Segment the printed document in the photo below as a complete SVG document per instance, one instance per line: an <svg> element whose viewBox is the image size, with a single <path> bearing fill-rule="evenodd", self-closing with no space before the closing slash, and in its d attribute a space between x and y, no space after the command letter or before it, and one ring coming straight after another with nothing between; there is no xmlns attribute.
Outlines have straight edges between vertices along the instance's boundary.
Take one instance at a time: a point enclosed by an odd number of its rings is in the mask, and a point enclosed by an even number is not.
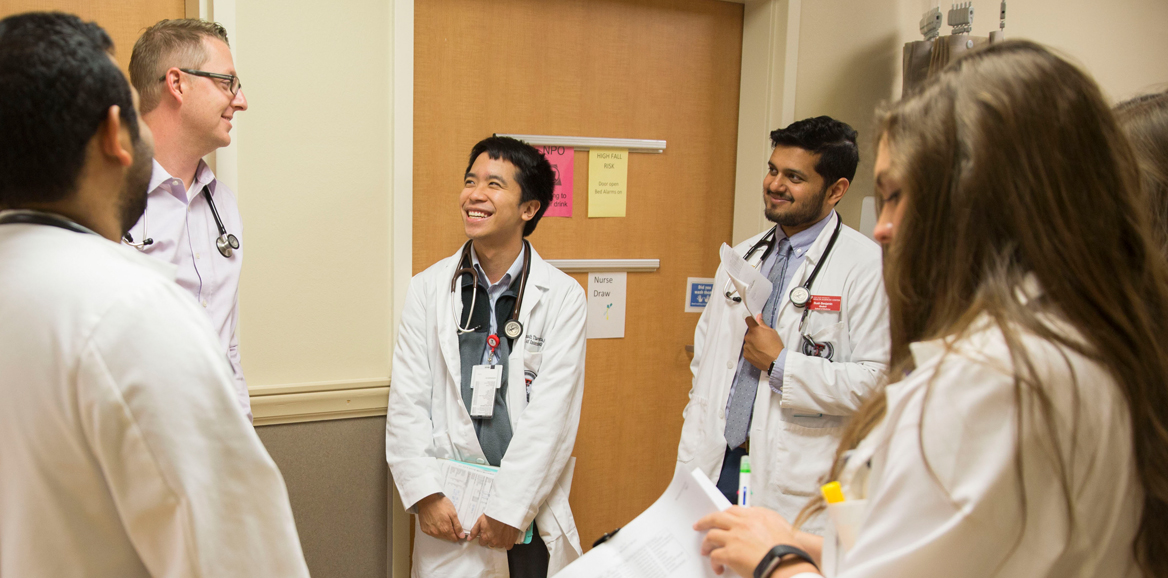
<svg viewBox="0 0 1168 578"><path fill-rule="evenodd" d="M752 316L761 313L771 293L773 285L769 279L748 263L728 245L724 243L720 249L721 260L733 286L738 290L738 294L743 300L747 310ZM742 291L741 287L745 287L745 292Z"/></svg>
<svg viewBox="0 0 1168 578"><path fill-rule="evenodd" d="M644 512L620 530L609 540L599 545L555 575L559 578L717 578L708 558L701 556L701 543L705 534L692 530L693 525L704 516L731 507L729 501L699 469L689 471L678 465L671 483L662 496ZM732 569L726 568L721 577L736 576Z"/></svg>
<svg viewBox="0 0 1168 578"><path fill-rule="evenodd" d="M454 505L464 532L469 533L479 519L485 512L498 468L493 466L477 465L454 460L440 460L443 477L443 493ZM518 543L529 544L532 537L532 527L528 526L526 534L521 534Z"/></svg>

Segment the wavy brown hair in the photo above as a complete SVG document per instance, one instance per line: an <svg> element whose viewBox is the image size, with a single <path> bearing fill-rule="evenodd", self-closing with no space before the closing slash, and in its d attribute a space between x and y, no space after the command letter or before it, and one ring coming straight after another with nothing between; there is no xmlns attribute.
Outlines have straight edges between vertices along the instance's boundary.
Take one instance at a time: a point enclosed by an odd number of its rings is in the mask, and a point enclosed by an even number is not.
<svg viewBox="0 0 1168 578"><path fill-rule="evenodd" d="M1117 105L1114 110L1121 127L1127 135L1135 153L1141 171L1144 194L1153 222L1153 232L1159 243L1163 254L1168 258L1168 91L1140 96Z"/></svg>
<svg viewBox="0 0 1168 578"><path fill-rule="evenodd" d="M1083 355L1107 368L1129 404L1136 469L1146 494L1134 554L1146 576L1168 576L1168 315L1168 269L1152 239L1133 152L1094 82L1084 73L1038 44L1013 40L973 51L877 116L878 135L888 143L906 207L892 244L886 251L884 277L890 304L891 360L888 381L899 381L913 366L909 343L968 335L974 320L989 317L1004 336L1015 366L1015 403L1033 402L1060 474L1064 499L1071 507L1070 474L1056 435L1052 395L1057 384L1040 383L1020 336L1027 332ZM837 480L845 451L855 447L885 415L887 402L881 389L849 424L830 475ZM1016 296L1031 275L1043 287L1042 307L1022 303ZM1070 323L1080 336L1073 340L1041 320L1051 312ZM805 507L797 523L824 507L820 499ZM1015 457L1020 485L1023 459L1020 448Z"/></svg>

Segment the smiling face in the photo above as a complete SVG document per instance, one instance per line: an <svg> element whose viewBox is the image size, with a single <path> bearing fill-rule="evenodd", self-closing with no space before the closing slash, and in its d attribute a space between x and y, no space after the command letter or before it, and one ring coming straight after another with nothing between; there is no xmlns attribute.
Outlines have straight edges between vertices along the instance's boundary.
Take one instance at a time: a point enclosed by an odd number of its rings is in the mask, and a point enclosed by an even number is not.
<svg viewBox="0 0 1168 578"><path fill-rule="evenodd" d="M906 204L902 190L902 183L893 168L891 148L886 135L879 141L874 171L875 175L875 187L878 218L874 231L874 237L882 246L889 247L895 238L895 230L902 220L904 216Z"/></svg>
<svg viewBox="0 0 1168 578"><path fill-rule="evenodd" d="M231 94L228 81L183 73L183 77L188 91L184 96L182 112L184 126L188 127L189 133L200 145L200 149L209 152L228 145L231 141L230 133L234 114L247 109L248 105L242 89L235 95ZM224 43L216 38L204 37L203 42L207 59L199 69L208 72L229 75L236 75L230 48Z"/></svg>
<svg viewBox="0 0 1168 578"><path fill-rule="evenodd" d="M816 172L815 167L819 160L819 155L798 147L776 146L770 158L767 175L764 179L765 215L767 219L782 226L789 236L817 222L828 215L835 204L827 202L829 187L825 187L824 178Z"/></svg>
<svg viewBox="0 0 1168 578"><path fill-rule="evenodd" d="M538 200L520 204L522 190L515 179L515 166L502 159L491 159L488 153L483 153L478 156L465 176L463 189L459 198L464 227L467 237L475 241L477 246L482 243L504 245L517 242L522 239L524 225L534 217L539 207Z"/></svg>

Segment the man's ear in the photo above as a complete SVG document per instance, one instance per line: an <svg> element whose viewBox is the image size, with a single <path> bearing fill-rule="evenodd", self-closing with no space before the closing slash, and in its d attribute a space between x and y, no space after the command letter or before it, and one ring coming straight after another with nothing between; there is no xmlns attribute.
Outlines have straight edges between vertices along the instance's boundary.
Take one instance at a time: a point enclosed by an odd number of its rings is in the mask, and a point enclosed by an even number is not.
<svg viewBox="0 0 1168 578"><path fill-rule="evenodd" d="M178 103L182 103L184 96L184 91L182 83L182 74L180 70L172 67L166 71L164 78L163 93L171 95Z"/></svg>
<svg viewBox="0 0 1168 578"><path fill-rule="evenodd" d="M520 204L521 217L523 220L528 221L532 220L538 212L541 204L538 200L532 200Z"/></svg>
<svg viewBox="0 0 1168 578"><path fill-rule="evenodd" d="M123 130L122 120L120 116L120 106L113 105L108 109L106 118L99 126L97 134L98 142L101 151L105 157L123 166L130 166L133 162L133 147L128 130Z"/></svg>
<svg viewBox="0 0 1168 578"><path fill-rule="evenodd" d="M840 201L850 186L850 181L847 179L842 177L832 184L828 191L827 198L828 202L834 206Z"/></svg>

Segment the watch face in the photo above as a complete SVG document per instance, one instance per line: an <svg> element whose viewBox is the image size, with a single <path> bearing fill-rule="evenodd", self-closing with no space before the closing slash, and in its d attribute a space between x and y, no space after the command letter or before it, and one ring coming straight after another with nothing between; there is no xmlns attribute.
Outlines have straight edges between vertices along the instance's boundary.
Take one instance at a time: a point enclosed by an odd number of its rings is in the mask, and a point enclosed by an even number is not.
<svg viewBox="0 0 1168 578"><path fill-rule="evenodd" d="M809 302L810 292L804 287L800 286L793 289L790 294L790 298L793 304L798 307L803 307Z"/></svg>
<svg viewBox="0 0 1168 578"><path fill-rule="evenodd" d="M510 320L504 325L504 332L507 337L513 339L518 338L522 331L522 325L518 321Z"/></svg>

